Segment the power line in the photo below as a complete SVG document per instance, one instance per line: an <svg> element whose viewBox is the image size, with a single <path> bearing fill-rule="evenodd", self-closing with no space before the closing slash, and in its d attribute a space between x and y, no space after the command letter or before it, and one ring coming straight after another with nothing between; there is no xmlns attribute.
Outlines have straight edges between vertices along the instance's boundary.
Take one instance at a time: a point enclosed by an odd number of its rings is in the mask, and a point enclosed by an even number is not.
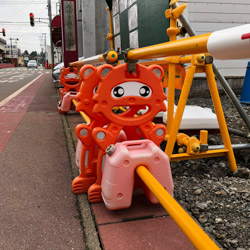
<svg viewBox="0 0 250 250"><path fill-rule="evenodd" d="M2 25L6 25L4 26L8 25L7 26L11 25L9 26L13 25L16 26L14 25L19 25L30 24L30 22L12 22L4 21L0 21L1 26ZM36 22L36 25L40 25L39 26L41 25L46 26L44 25L48 26L48 23L44 22Z"/></svg>
<svg viewBox="0 0 250 250"><path fill-rule="evenodd" d="M40 4L44 5L42 4L47 4L47 1L43 2L39 1L41 2L37 2L23 1L22 2L16 1L0 1L0 4L16 4L14 5L18 4L22 5L23 4L27 4L31 5L36 4ZM54 3L58 3L56 2L51 2Z"/></svg>

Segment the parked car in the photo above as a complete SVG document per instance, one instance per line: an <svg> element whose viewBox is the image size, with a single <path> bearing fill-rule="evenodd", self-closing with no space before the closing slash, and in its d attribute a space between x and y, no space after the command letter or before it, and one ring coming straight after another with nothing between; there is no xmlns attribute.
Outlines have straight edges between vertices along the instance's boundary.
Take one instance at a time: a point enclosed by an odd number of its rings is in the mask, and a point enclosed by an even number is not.
<svg viewBox="0 0 250 250"><path fill-rule="evenodd" d="M27 67L30 68L37 68L37 62L34 60L29 60L27 64Z"/></svg>
<svg viewBox="0 0 250 250"><path fill-rule="evenodd" d="M60 63L53 68L52 75L55 81L58 82L59 82L59 78L61 73L60 70L60 69L64 67L64 62L63 62L61 63ZM82 57L78 58L78 60L83 60L84 58L85 57Z"/></svg>
<svg viewBox="0 0 250 250"><path fill-rule="evenodd" d="M64 68L64 62L61 63L57 65L53 68L52 75L55 81L59 82L59 78L61 73L60 74L60 70L63 66Z"/></svg>

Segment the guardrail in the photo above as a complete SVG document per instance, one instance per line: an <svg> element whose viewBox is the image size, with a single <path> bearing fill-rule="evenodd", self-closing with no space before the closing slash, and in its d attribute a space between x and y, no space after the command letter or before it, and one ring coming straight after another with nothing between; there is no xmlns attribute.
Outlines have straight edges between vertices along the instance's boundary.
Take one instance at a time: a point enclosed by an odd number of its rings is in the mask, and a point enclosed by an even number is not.
<svg viewBox="0 0 250 250"><path fill-rule="evenodd" d="M215 250L220 249L209 237L201 228L187 213L175 200L164 188L154 177L147 169L145 166L141 165L136 168L136 172L144 183L148 187L168 213L173 219L176 223L197 249L208 250Z"/></svg>

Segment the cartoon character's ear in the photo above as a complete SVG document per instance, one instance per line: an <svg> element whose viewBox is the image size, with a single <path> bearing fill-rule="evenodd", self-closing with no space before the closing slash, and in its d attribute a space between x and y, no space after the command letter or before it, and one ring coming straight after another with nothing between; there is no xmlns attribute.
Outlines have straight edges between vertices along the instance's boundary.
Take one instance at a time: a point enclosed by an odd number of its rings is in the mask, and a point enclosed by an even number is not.
<svg viewBox="0 0 250 250"><path fill-rule="evenodd" d="M161 66L156 65L152 65L148 67L154 72L154 73L158 79L162 79L164 74L164 72Z"/></svg>
<svg viewBox="0 0 250 250"><path fill-rule="evenodd" d="M60 69L61 74L65 69L64 67Z"/></svg>
<svg viewBox="0 0 250 250"><path fill-rule="evenodd" d="M114 68L112 65L106 64L101 66L98 68L98 69L97 73L100 79L102 79L106 78L109 74Z"/></svg>
<svg viewBox="0 0 250 250"><path fill-rule="evenodd" d="M88 78L95 70L96 72L96 68L92 65L86 65L82 67L80 71L80 76L82 80L84 80Z"/></svg>

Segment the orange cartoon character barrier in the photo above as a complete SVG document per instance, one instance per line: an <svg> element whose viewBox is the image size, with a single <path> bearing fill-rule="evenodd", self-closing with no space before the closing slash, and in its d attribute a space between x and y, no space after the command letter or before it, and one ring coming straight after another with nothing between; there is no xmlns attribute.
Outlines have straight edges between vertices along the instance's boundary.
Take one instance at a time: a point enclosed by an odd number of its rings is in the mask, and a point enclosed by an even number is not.
<svg viewBox="0 0 250 250"><path fill-rule="evenodd" d="M96 182L96 163L98 148L95 142L92 137L92 129L98 126L102 127L107 124L107 120L100 114L96 114L92 112L94 104L93 96L96 92L98 86L99 80L97 73L97 68L91 65L86 65L81 68L80 72L80 76L83 81L79 92L76 96L79 102L76 107L76 111L84 111L88 116L91 120L89 124L81 124L77 125L76 129L76 133L79 139L77 147L81 147L80 151L76 155L79 159L80 175L75 178L72 183L72 191L75 193L86 193L90 185Z"/></svg>
<svg viewBox="0 0 250 250"><path fill-rule="evenodd" d="M72 191L75 193L86 193L88 189L91 184L95 183L96 179L96 169L97 155L99 148L96 143L92 136L92 130L96 127L102 127L108 123L108 120L101 115L92 111L95 103L97 103L93 100L93 96L96 92L98 87L99 82L99 78L97 74L97 68L91 65L86 65L81 68L80 76L83 81L81 85L80 90L76 97L78 99L78 103L76 107L76 111L83 111L91 120L89 124L81 124L77 125L76 129L76 133L79 139L77 144L76 157L76 161L77 165L80 170L80 175L75 178L72 183ZM121 131L116 139L116 142L123 141L127 139L124 131ZM124 115L130 116L135 114L139 110L138 109L132 109L125 112L119 115L125 116Z"/></svg>
<svg viewBox="0 0 250 250"><path fill-rule="evenodd" d="M76 95L80 88L81 82L81 81L78 76L77 68L70 67L68 68L63 68L59 71L61 72L59 80L60 82L64 87L59 89L59 93L61 94L61 99L58 105L58 112L61 113L65 113L69 112L72 108L72 101L76 96Z"/></svg>
<svg viewBox="0 0 250 250"><path fill-rule="evenodd" d="M152 140L155 144L159 145L164 138L165 134L165 125L155 125L151 122L158 112L167 110L164 103L166 96L163 91L161 83L163 75L163 71L160 66L154 65L147 67L137 64L134 72L128 72L128 64L123 64L115 67L108 65L103 65L98 68L98 74L100 81L97 91L93 98L96 102L92 112L100 114L106 118L109 122L107 127L98 127L94 128L92 134L100 148L97 161L97 180L95 184L91 185L88 191L88 197L90 202L98 202L102 201L101 194L102 164L104 163L105 151L109 145L114 144L121 130L128 131L132 128L134 132L138 131L137 134L144 138ZM131 115L117 114L113 111L113 108L123 106L128 107L128 111L125 111ZM142 115L138 116L133 115L135 111L140 109L143 107L147 107L146 112Z"/></svg>

